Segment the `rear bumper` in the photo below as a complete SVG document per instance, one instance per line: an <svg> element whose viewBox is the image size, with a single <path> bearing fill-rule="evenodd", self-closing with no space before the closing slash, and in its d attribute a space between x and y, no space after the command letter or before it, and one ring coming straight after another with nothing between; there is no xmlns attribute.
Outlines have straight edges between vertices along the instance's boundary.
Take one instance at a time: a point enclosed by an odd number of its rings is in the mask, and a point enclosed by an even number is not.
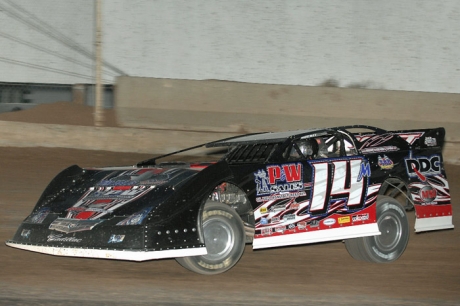
<svg viewBox="0 0 460 306"><path fill-rule="evenodd" d="M420 232L438 230L452 229L455 227L454 226L452 222L452 216L439 216L439 217L417 218L415 222L415 232Z"/></svg>

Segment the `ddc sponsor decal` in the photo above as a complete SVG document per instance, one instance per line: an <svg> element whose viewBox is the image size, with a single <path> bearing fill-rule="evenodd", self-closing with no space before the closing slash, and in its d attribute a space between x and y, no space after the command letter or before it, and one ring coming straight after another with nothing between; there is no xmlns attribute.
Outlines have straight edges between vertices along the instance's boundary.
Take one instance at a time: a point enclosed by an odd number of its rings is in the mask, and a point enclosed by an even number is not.
<svg viewBox="0 0 460 306"><path fill-rule="evenodd" d="M430 157L407 158L405 160L407 172L410 177L419 177L420 180L425 181L424 176L431 176L441 174L441 159L439 155L434 155Z"/></svg>

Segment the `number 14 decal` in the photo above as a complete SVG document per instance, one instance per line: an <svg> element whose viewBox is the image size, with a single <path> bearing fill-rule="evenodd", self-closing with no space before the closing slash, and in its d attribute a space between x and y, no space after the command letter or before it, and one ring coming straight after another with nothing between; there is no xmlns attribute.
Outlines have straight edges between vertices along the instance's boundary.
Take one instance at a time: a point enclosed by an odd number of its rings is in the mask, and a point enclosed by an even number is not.
<svg viewBox="0 0 460 306"><path fill-rule="evenodd" d="M313 184L311 196L310 214L315 215L319 215L327 213L329 204L331 200L346 199L346 208L349 210L356 210L364 207L367 187L368 183L368 178L371 173L369 163L362 158L353 158L346 160L335 160L327 162L310 162L313 170L312 178Z"/></svg>

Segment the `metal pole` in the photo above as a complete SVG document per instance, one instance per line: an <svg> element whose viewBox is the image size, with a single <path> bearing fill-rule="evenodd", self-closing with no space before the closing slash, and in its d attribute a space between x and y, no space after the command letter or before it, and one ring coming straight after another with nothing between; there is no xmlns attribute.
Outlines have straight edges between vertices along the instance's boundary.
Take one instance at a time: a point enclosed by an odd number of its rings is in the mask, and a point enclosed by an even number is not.
<svg viewBox="0 0 460 306"><path fill-rule="evenodd" d="M96 0L96 39L95 43L96 49L96 73L95 96L95 103L94 122L95 126L103 126L104 120L103 104L102 71L102 17L101 12L102 0Z"/></svg>

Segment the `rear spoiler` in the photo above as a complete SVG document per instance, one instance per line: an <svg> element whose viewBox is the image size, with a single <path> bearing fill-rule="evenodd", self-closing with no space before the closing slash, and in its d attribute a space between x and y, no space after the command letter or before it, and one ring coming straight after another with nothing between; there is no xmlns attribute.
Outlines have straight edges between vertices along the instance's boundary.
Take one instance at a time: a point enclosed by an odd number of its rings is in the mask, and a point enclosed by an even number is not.
<svg viewBox="0 0 460 306"><path fill-rule="evenodd" d="M398 134L402 138L407 141L410 145L416 148L420 148L420 149L432 147L443 147L445 139L445 130L442 126L437 128L416 130L409 130L393 131L393 133Z"/></svg>

